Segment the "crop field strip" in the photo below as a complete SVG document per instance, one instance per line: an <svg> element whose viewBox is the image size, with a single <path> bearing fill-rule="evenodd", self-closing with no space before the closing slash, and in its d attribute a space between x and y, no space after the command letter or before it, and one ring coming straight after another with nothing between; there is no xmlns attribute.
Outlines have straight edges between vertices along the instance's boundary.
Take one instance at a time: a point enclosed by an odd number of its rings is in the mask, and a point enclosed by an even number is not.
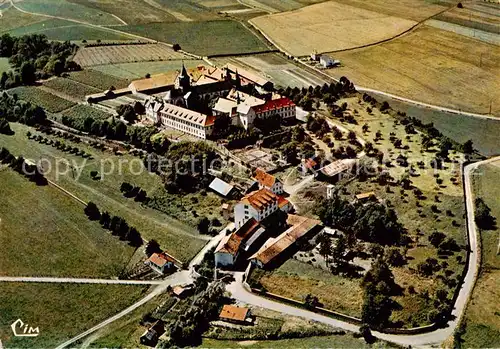
<svg viewBox="0 0 500 349"><path fill-rule="evenodd" d="M121 63L129 63L145 61L179 60L182 59L190 59L192 58L179 52L176 52L166 45L158 44L139 44L137 45L115 45L91 47L86 47L79 49L73 60L83 67L98 65Z"/></svg>
<svg viewBox="0 0 500 349"><path fill-rule="evenodd" d="M59 97L44 91L36 87L31 86L31 87L20 86L13 89L7 90L10 95L17 94L18 98L32 103L32 104L41 106L48 112L52 113L56 113L62 111L71 107L75 105L75 103Z"/></svg>
<svg viewBox="0 0 500 349"><path fill-rule="evenodd" d="M200 65L206 65L206 62L202 60L196 60L190 59L188 60L178 60L162 61L146 62L124 63L92 66L92 71L97 71L120 78L129 79L138 79L142 78L147 74L153 75L173 71L179 71L183 63L187 69L194 68Z"/></svg>
<svg viewBox="0 0 500 349"><path fill-rule="evenodd" d="M43 85L49 88L71 96L79 99L83 101L86 95L94 94L100 92L100 90L84 84L65 78L58 77L46 81Z"/></svg>
<svg viewBox="0 0 500 349"><path fill-rule="evenodd" d="M427 103L479 113L488 113L491 105L493 115L500 115L500 105L493 102L500 99L500 86L497 77L500 64L500 47L450 32L427 26L423 26L409 34L381 45L345 52L335 53L334 57L342 62L342 67L325 71L337 79L343 75L347 76L358 85L380 90ZM471 84L470 81L481 81L481 84Z"/></svg>
<svg viewBox="0 0 500 349"><path fill-rule="evenodd" d="M415 25L415 21L382 14L360 8L333 2L327 2L307 7L294 11L258 17L250 20L252 24L267 35L279 46L296 56L305 56L316 50L323 52L349 49L381 41L399 34L409 29Z"/></svg>
<svg viewBox="0 0 500 349"><path fill-rule="evenodd" d="M112 86L118 89L127 87L130 83L129 80L110 75L97 71L86 69L82 71L74 72L70 73L68 78L70 79L89 86L94 87L102 91L109 89Z"/></svg>

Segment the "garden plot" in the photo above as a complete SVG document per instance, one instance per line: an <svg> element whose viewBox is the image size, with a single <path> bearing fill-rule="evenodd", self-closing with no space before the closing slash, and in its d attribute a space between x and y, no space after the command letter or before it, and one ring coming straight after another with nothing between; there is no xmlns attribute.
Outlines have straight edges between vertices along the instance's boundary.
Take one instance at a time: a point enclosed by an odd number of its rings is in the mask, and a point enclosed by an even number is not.
<svg viewBox="0 0 500 349"><path fill-rule="evenodd" d="M186 55L176 52L167 46L158 44L139 44L137 45L116 45L92 47L86 47L79 50L75 56L74 60L83 67L108 64L123 63L128 63L144 61L156 61L169 60L190 59Z"/></svg>

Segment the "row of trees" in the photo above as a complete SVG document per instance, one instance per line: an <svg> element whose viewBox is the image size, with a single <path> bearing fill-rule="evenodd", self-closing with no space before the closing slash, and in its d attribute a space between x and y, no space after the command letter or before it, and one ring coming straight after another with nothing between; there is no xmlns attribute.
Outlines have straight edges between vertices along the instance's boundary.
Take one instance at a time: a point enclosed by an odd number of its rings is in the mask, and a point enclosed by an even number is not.
<svg viewBox="0 0 500 349"><path fill-rule="evenodd" d="M96 204L92 202L88 202L84 210L85 213L90 220L96 221L98 220L101 225L104 229L110 230L113 235L118 236L121 240L128 241L130 245L135 247L139 247L144 243L139 232L135 227L129 226L127 222L121 217L117 216L111 216L106 210L101 213Z"/></svg>
<svg viewBox="0 0 500 349"><path fill-rule="evenodd" d="M12 168L13 170L27 178L38 185L47 185L47 180L43 174L40 170L36 165L27 163L22 156L16 157L10 153L11 152L7 149L3 147L0 150L0 160L2 164L6 164Z"/></svg>
<svg viewBox="0 0 500 349"><path fill-rule="evenodd" d="M35 141L41 144L45 144L50 145L55 148L64 152L80 156L83 158L91 158L91 155L82 150L77 147L73 147L62 142L58 140L54 140L37 135L32 136L28 130L27 134L27 138Z"/></svg>
<svg viewBox="0 0 500 349"><path fill-rule="evenodd" d="M8 34L3 34L0 38L0 57L9 57L9 62L14 68L16 72L3 72L0 79L0 89L6 89L23 84L28 85L33 84L36 80L54 75L60 75L64 72L78 70L82 69L78 64L68 59L76 52L77 46L68 42L49 41L45 35L35 34L26 35L19 37L14 37Z"/></svg>

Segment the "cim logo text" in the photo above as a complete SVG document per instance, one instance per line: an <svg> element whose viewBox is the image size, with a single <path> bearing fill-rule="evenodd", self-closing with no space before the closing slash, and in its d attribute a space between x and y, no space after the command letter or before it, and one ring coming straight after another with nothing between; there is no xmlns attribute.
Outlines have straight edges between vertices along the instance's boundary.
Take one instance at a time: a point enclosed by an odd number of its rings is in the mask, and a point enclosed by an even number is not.
<svg viewBox="0 0 500 349"><path fill-rule="evenodd" d="M38 326L34 328L24 323L21 319L17 319L11 326L14 336L19 337L35 337L39 335L40 333Z"/></svg>

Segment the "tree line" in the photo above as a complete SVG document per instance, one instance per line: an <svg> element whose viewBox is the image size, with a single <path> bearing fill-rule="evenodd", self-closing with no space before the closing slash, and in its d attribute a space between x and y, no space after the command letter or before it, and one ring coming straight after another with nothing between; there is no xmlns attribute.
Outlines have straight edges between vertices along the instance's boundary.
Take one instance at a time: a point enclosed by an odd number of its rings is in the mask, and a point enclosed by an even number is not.
<svg viewBox="0 0 500 349"><path fill-rule="evenodd" d="M38 185L47 185L47 180L44 176L42 172L36 165L27 163L22 156L15 157L8 149L2 147L0 150L0 161L2 164L6 164L18 173L24 176L30 180Z"/></svg>
<svg viewBox="0 0 500 349"><path fill-rule="evenodd" d="M14 37L7 33L0 36L0 57L5 57L9 58L9 63L14 67L14 71L3 72L0 78L0 89L6 89L21 85L30 85L39 79L45 79L53 75L60 75L65 72L79 70L82 68L76 63L69 59L76 51L78 47L68 41L64 42L53 41L49 41L45 35L37 34L31 34L18 37Z"/></svg>
<svg viewBox="0 0 500 349"><path fill-rule="evenodd" d="M117 216L112 216L106 211L100 212L100 211L96 204L92 202L88 202L88 203L84 209L84 211L89 220L95 221L99 221L99 222L103 228L111 231L112 235L118 236L121 240L128 241L131 246L135 247L139 247L144 243L139 232L135 227L129 226L127 222L121 217Z"/></svg>
<svg viewBox="0 0 500 349"><path fill-rule="evenodd" d="M0 120L3 119L10 122L19 122L29 126L44 125L48 123L46 114L44 109L38 106L33 105L29 102L19 100L17 94L10 95L5 92L0 96Z"/></svg>

